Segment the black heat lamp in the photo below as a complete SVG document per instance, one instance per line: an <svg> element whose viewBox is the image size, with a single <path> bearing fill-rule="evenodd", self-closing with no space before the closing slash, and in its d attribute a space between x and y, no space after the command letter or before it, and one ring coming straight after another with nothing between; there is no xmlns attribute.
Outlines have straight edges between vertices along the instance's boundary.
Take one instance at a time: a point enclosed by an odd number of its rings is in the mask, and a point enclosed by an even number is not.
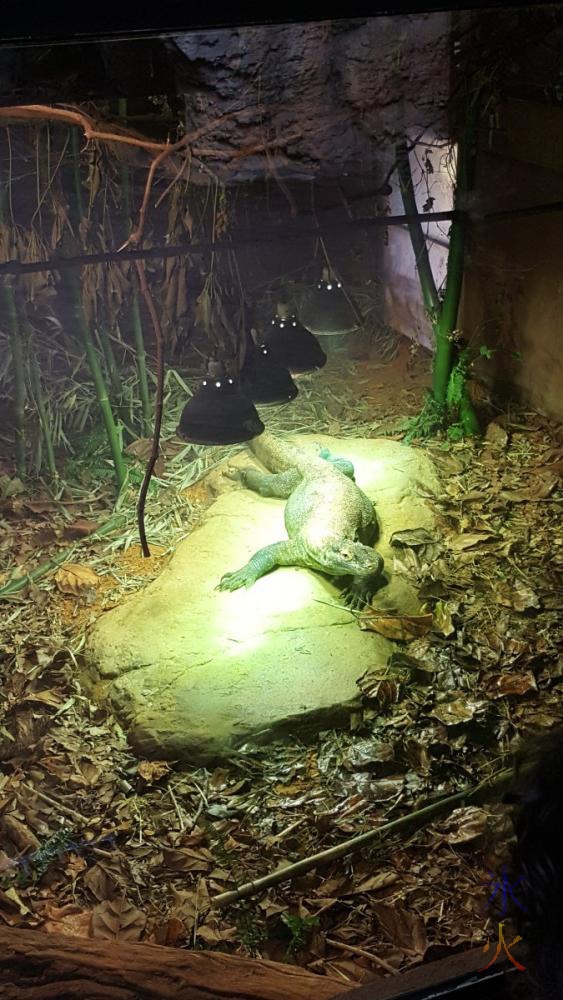
<svg viewBox="0 0 563 1000"><path fill-rule="evenodd" d="M287 368L292 376L315 371L326 365L327 357L319 343L310 331L306 329L294 314L290 314L288 303L278 301L276 315L264 332L263 341L273 361Z"/></svg>
<svg viewBox="0 0 563 1000"><path fill-rule="evenodd" d="M353 332L359 328L358 317L351 303L344 292L341 282L335 277L331 277L329 271L325 267L323 274L316 287L308 297L299 312L299 319L310 332L317 336L337 336Z"/></svg>
<svg viewBox="0 0 563 1000"><path fill-rule="evenodd" d="M257 344L249 337L246 355L240 374L242 391L255 403L265 405L286 402L294 399L298 393L298 389L293 381L287 368L273 360L268 347L260 339Z"/></svg>
<svg viewBox="0 0 563 1000"><path fill-rule="evenodd" d="M210 445L221 445L241 443L249 440L261 434L265 428L251 400L242 392L239 380L227 375L222 365L218 362L210 362L207 373L196 392L184 407L176 433L184 440L192 443Z"/></svg>

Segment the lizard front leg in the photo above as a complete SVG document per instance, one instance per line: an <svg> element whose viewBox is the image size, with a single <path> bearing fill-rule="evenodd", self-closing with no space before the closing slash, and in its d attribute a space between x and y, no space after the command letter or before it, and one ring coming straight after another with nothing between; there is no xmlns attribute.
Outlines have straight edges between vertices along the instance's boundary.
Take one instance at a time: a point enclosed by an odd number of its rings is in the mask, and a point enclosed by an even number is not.
<svg viewBox="0 0 563 1000"><path fill-rule="evenodd" d="M384 560L376 553L373 554L378 558L379 568L372 573L364 576L360 575L354 576L348 586L342 591L341 595L345 604L353 610L361 610L370 604L376 591L382 587L387 581L383 575Z"/></svg>
<svg viewBox="0 0 563 1000"><path fill-rule="evenodd" d="M282 541L265 547L257 551L245 566L238 570L224 575L215 589L222 591L233 591L242 587L250 587L260 578L279 565L296 565L296 556L293 543L289 541Z"/></svg>

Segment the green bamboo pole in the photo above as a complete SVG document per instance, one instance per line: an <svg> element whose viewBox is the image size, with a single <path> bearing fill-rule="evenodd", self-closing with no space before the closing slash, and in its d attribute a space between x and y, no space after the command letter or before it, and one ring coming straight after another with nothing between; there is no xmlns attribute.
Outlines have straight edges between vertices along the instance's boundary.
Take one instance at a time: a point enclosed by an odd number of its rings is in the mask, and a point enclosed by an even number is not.
<svg viewBox="0 0 563 1000"><path fill-rule="evenodd" d="M81 283L78 277L73 274L71 280L79 334L85 351L95 387L99 405L106 431L115 471L118 488L121 489L126 479L126 467L124 462L118 430L114 418L102 369L100 364L93 337L86 319L82 303Z"/></svg>
<svg viewBox="0 0 563 1000"><path fill-rule="evenodd" d="M19 478L24 478L26 474L25 412L26 395L25 382L25 366L24 351L21 328L19 323L14 288L8 277L2 280L3 299L7 322L6 323L9 338L12 360L14 385L13 398L16 472Z"/></svg>
<svg viewBox="0 0 563 1000"><path fill-rule="evenodd" d="M465 200L473 180L474 144L478 110L478 95L470 102L465 128L458 144L458 149L454 195L454 208L458 213L452 221L450 230L447 272L444 297L435 331L436 337L436 351L433 372L433 393L436 400L441 403L446 399L453 358L454 348L452 334L456 326L463 282L467 228L467 217L465 211L458 211Z"/></svg>
<svg viewBox="0 0 563 1000"><path fill-rule="evenodd" d="M408 225L409 232L415 256L415 260L425 307L430 317L435 332L440 309L440 302L430 263L427 242L420 222L415 218L418 213L409 158L408 146L405 139L401 139L396 145L395 149L397 170L405 214L413 218Z"/></svg>
<svg viewBox="0 0 563 1000"><path fill-rule="evenodd" d="M25 415L26 392L25 383L25 368L24 351L19 321L13 280L9 275L1 279L2 293L2 299L6 316L6 326L9 339L14 378L14 395L13 399L16 472L19 478L24 478L26 474ZM4 203L7 193L7 186L3 184L0 188L0 225L4 224L5 219L4 210Z"/></svg>
<svg viewBox="0 0 563 1000"><path fill-rule="evenodd" d="M151 432L152 413L149 390L144 335L138 290L136 282L132 289L131 314L134 336L136 364L141 404L141 412L142 434L147 437ZM121 200L126 222L130 222L131 206L131 188L129 170L122 160L120 164L121 184ZM127 116L127 98L118 98L118 115L124 120Z"/></svg>
<svg viewBox="0 0 563 1000"><path fill-rule="evenodd" d="M132 317L135 345L137 370L141 403L142 421L142 434L147 437L150 433L152 415L149 392L146 359L146 354L138 291L135 284L132 300Z"/></svg>
<svg viewBox="0 0 563 1000"><path fill-rule="evenodd" d="M415 218L408 226L415 257L424 303L430 318L435 338L435 349L432 374L432 399L439 412L446 414L450 379L454 360L454 331L456 326L463 282L467 224L466 213L458 210L473 182L474 145L480 94L479 90L469 104L466 126L458 146L456 181L454 192L454 208L459 211L452 221L450 233L448 259L444 298L440 301L431 268L427 245L421 223ZM415 217L418 213L409 160L407 142L403 139L396 144L396 164L405 213ZM478 434L479 426L466 386L462 387L459 403L459 415L465 433L471 435Z"/></svg>
<svg viewBox="0 0 563 1000"><path fill-rule="evenodd" d="M71 145L73 156L73 169L75 196L75 211L79 224L82 219L84 213L83 198L80 174L80 153L79 140L82 136L81 132L76 126L71 129Z"/></svg>
<svg viewBox="0 0 563 1000"><path fill-rule="evenodd" d="M56 482L58 478L52 437L45 405L43 392L36 355L33 351L29 356L29 363L30 377L33 396L43 434L47 466L52 481ZM33 349L32 341L29 337L30 350Z"/></svg>

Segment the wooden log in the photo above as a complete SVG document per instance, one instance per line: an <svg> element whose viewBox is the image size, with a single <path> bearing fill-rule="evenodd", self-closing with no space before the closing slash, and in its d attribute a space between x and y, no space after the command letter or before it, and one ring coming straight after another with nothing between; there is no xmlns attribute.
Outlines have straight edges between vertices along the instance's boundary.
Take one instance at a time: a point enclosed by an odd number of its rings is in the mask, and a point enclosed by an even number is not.
<svg viewBox="0 0 563 1000"><path fill-rule="evenodd" d="M227 1000L330 1000L342 991L342 982L310 973L296 966L205 951L191 951L146 944L133 944L50 934L35 930L0 927L0 1000Z"/></svg>

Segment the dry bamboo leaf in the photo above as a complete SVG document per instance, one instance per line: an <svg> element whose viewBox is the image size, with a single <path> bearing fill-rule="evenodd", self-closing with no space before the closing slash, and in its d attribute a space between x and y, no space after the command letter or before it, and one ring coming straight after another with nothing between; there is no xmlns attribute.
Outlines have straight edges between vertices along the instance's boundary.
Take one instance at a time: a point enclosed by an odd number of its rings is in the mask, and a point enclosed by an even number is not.
<svg viewBox="0 0 563 1000"><path fill-rule="evenodd" d="M374 631L389 639L397 641L409 641L424 635L431 630L433 622L433 617L431 613L414 616L406 616L384 614L372 609L358 616L358 622L361 629Z"/></svg>
<svg viewBox="0 0 563 1000"><path fill-rule="evenodd" d="M77 564L67 563L56 572L54 579L58 590L63 593L78 596L96 588L100 579L97 573L88 567Z"/></svg>
<svg viewBox="0 0 563 1000"><path fill-rule="evenodd" d="M92 936L109 940L139 941L146 924L146 915L125 898L107 900L95 907L92 912L91 925Z"/></svg>

